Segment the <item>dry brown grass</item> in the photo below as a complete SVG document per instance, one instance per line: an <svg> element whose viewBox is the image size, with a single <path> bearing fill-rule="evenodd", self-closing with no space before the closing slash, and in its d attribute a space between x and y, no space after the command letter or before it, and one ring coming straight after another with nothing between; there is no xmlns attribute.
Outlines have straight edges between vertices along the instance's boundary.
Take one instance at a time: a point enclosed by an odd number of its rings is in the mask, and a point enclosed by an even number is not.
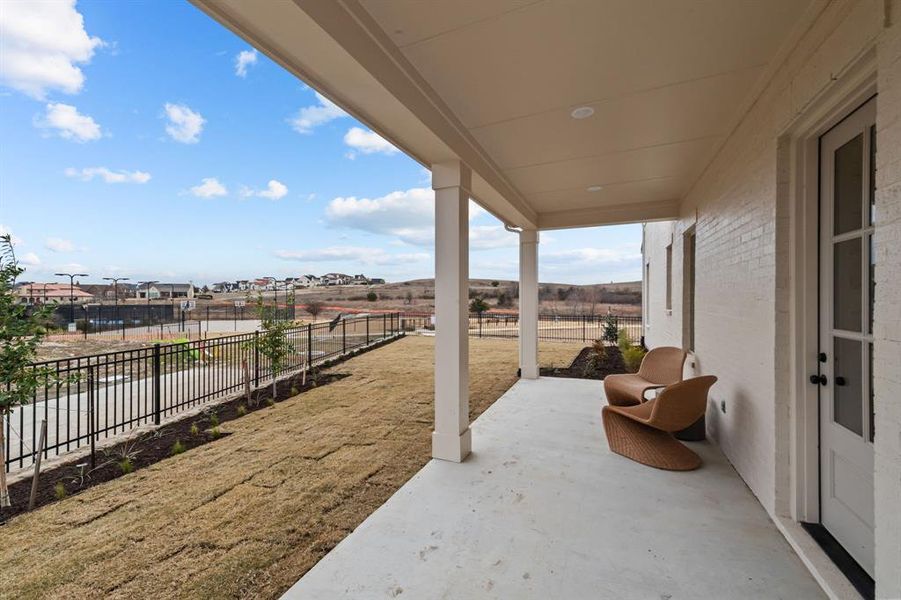
<svg viewBox="0 0 901 600"><path fill-rule="evenodd" d="M229 436L13 520L0 529L0 598L275 598L281 594L427 462L429 457L433 388L433 339L413 336L338 365L336 370L353 376L227 423L222 428ZM471 340L471 413L476 417L516 381L517 343L509 340ZM542 365L568 363L579 350L579 345L542 344Z"/></svg>

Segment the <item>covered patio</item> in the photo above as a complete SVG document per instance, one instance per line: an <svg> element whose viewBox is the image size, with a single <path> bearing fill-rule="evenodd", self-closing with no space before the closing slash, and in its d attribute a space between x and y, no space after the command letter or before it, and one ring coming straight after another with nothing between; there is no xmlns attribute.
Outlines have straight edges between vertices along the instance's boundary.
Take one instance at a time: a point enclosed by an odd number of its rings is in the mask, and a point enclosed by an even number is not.
<svg viewBox="0 0 901 600"><path fill-rule="evenodd" d="M433 457L434 461L292 592L331 597L339 590L358 597L442 589L450 596L535 594L643 597L650 595L804 597L817 594L800 560L830 597L901 598L901 526L896 505L901 489L899 294L899 169L901 27L897 0L769 0L714 2L529 1L307 0L257 2L192 0L199 7L429 170L435 197L436 327ZM538 380L539 243L547 230L643 222L644 338L653 346L678 346L690 352L684 376L711 374L719 378L707 405L708 433L721 450L703 447L707 469L677 476L647 470L607 454L599 423L600 391L560 394L583 384ZM471 199L519 235L519 371L523 380L471 429L469 421L468 295ZM824 376L838 350L818 346L835 301L842 301L820 259L819 234L835 235L817 192L832 175L818 153L822 137L869 102L849 178L867 172L843 189L858 225L855 257L835 268L854 285L855 347L872 344L871 362L845 356L856 375ZM856 435L838 455L822 452L819 415L832 411L827 383L848 388L842 394L876 435ZM820 512L821 500L839 494L856 506L830 525ZM818 526L846 538L838 544L819 544L802 525ZM821 474L840 464L854 465L837 487ZM550 390L542 399L525 397L543 387Z"/></svg>
<svg viewBox="0 0 901 600"><path fill-rule="evenodd" d="M682 474L650 469L608 451L600 418L603 391L599 381L542 378L518 382L473 423L473 453L462 465L432 460L284 595L288 599L345 598L727 598L783 597L798 600L823 597L823 592L718 448L708 443L691 444L705 461L702 470Z"/></svg>

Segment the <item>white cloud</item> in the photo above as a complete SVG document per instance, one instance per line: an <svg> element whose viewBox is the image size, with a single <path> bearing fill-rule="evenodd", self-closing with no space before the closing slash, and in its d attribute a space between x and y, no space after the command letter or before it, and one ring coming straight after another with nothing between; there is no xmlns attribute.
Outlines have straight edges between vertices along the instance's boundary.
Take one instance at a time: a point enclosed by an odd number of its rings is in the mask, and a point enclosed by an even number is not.
<svg viewBox="0 0 901 600"><path fill-rule="evenodd" d="M470 226L469 240L471 249L482 250L513 247L518 247L519 243L519 239L517 234L509 232L501 225L480 225L480 226Z"/></svg>
<svg viewBox="0 0 901 600"><path fill-rule="evenodd" d="M61 238L47 238L45 241L45 248L54 252L73 252L75 249L75 245L69 240Z"/></svg>
<svg viewBox="0 0 901 600"><path fill-rule="evenodd" d="M616 248L581 248L541 253L541 263L547 265L571 265L575 264L586 267L606 266L633 261L641 259L640 245L626 244Z"/></svg>
<svg viewBox="0 0 901 600"><path fill-rule="evenodd" d="M141 171L127 171L125 170L113 171L105 167L89 167L80 169L72 168L68 168L64 171L66 176L80 179L83 181L90 181L97 177L101 178L104 182L109 184L116 183L136 183L143 184L148 182L152 178L149 173Z"/></svg>
<svg viewBox="0 0 901 600"><path fill-rule="evenodd" d="M249 67L257 64L258 56L258 52L254 49L250 50L245 50L240 52L235 59L235 72L238 77L246 77L248 68Z"/></svg>
<svg viewBox="0 0 901 600"><path fill-rule="evenodd" d="M36 267L41 265L41 260L38 255L32 252L28 252L23 255L19 260L20 264L30 267Z"/></svg>
<svg viewBox="0 0 901 600"><path fill-rule="evenodd" d="M85 266L79 263L72 262L59 265L57 265L56 270L60 272L68 272L72 273L77 272L84 272L88 269Z"/></svg>
<svg viewBox="0 0 901 600"><path fill-rule="evenodd" d="M270 180L267 185L267 188L263 190L254 190L248 187L243 187L240 192L241 197L249 197L254 196L261 197L273 200L278 200L287 195L288 189L286 185L276 180Z"/></svg>
<svg viewBox="0 0 901 600"><path fill-rule="evenodd" d="M48 103L43 117L35 118L35 125L41 129L55 130L56 134L63 138L79 142L98 140L102 135L101 127L89 116L80 114L75 106L59 103Z"/></svg>
<svg viewBox="0 0 901 600"><path fill-rule="evenodd" d="M75 7L75 0L59 0L50 2L4 1L0 13L0 83L43 101L50 89L72 94L78 93L82 89L85 77L78 65L89 63L96 49L104 44L100 38L89 36L84 27L84 19Z"/></svg>
<svg viewBox="0 0 901 600"><path fill-rule="evenodd" d="M390 155L398 152L398 149L389 142L373 131L365 130L358 127L353 127L344 135L344 143L353 149L347 154L348 158L354 159L357 152L364 154L382 153Z"/></svg>
<svg viewBox="0 0 901 600"><path fill-rule="evenodd" d="M202 198L210 198L223 196L227 195L227 188L215 178L203 178L200 184L192 187L189 190L192 195Z"/></svg>
<svg viewBox="0 0 901 600"><path fill-rule="evenodd" d="M183 104L179 104L165 103L164 108L168 122L165 128L168 135L173 139L181 143L191 144L197 143L206 121L202 115Z"/></svg>
<svg viewBox="0 0 901 600"><path fill-rule="evenodd" d="M296 115L288 120L294 130L299 133L306 134L312 133L315 128L336 119L348 116L346 112L332 102L327 98L317 92L315 94L319 104L301 108Z"/></svg>
<svg viewBox="0 0 901 600"><path fill-rule="evenodd" d="M434 192L427 188L413 188L405 191L396 191L378 198L337 197L326 206L326 218L331 225L350 228L377 234L393 236L405 244L431 246L434 240ZM502 225L470 226L470 244L473 249L485 249L518 245L516 235L505 231ZM475 202L469 202L469 217L470 221L486 213Z"/></svg>
<svg viewBox="0 0 901 600"><path fill-rule="evenodd" d="M426 252L412 253L401 253L391 254L380 248L375 247L335 246L320 249L295 251L281 250L275 251L276 256L285 260L301 262L348 262L353 264L382 266L391 265L404 265L414 262L428 261L432 256Z"/></svg>

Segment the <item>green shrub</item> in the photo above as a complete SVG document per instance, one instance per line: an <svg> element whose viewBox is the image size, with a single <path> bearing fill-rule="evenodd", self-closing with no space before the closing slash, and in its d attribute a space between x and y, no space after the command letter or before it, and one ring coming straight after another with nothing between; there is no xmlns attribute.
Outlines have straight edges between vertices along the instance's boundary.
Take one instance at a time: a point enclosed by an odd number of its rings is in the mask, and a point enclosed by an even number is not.
<svg viewBox="0 0 901 600"><path fill-rule="evenodd" d="M632 373L637 372L646 353L646 351L640 346L630 346L622 350L621 350L626 369Z"/></svg>
<svg viewBox="0 0 901 600"><path fill-rule="evenodd" d="M490 308L488 304L480 297L476 297L470 302L469 309L469 313L475 313L480 314L486 311Z"/></svg>
<svg viewBox="0 0 901 600"><path fill-rule="evenodd" d="M239 404L237 407L237 412L238 416L243 416L247 414L247 409L243 404Z"/></svg>
<svg viewBox="0 0 901 600"><path fill-rule="evenodd" d="M210 415L210 425L214 427L218 426L220 423L217 412L212 412Z"/></svg>
<svg viewBox="0 0 901 600"><path fill-rule="evenodd" d="M370 291L367 295L366 297L369 302L374 302L378 300L378 296L376 292Z"/></svg>
<svg viewBox="0 0 901 600"><path fill-rule="evenodd" d="M54 488L54 495L57 500L62 500L67 496L67 492L65 487L62 482L57 482Z"/></svg>
<svg viewBox="0 0 901 600"><path fill-rule="evenodd" d="M190 429L190 434L195 437L200 434L200 429L196 423L192 423L192 425Z"/></svg>
<svg viewBox="0 0 901 600"><path fill-rule="evenodd" d="M218 426L212 428L210 432L213 439L217 439L221 434L220 430Z"/></svg>
<svg viewBox="0 0 901 600"><path fill-rule="evenodd" d="M627 330L624 328L619 330L617 337L617 344L621 352L625 353L627 349L631 348L633 345L633 341L630 335Z"/></svg>
<svg viewBox="0 0 901 600"><path fill-rule="evenodd" d="M272 397L268 397L270 398L267 398L267 405L270 407L274 407L275 405L275 401Z"/></svg>
<svg viewBox="0 0 901 600"><path fill-rule="evenodd" d="M125 457L125 458L121 460L118 464L119 468L123 475L130 473L134 470L134 466L129 457Z"/></svg>
<svg viewBox="0 0 901 600"><path fill-rule="evenodd" d="M299 391L296 385L292 385L290 392L291 396L295 396L299 394Z"/></svg>
<svg viewBox="0 0 901 600"><path fill-rule="evenodd" d="M602 339L597 339L592 344L588 362L584 369L583 375L588 376L602 364L606 356L606 347Z"/></svg>
<svg viewBox="0 0 901 600"><path fill-rule="evenodd" d="M170 454L174 456L183 453L186 449L180 440L176 440L175 444L172 446Z"/></svg>

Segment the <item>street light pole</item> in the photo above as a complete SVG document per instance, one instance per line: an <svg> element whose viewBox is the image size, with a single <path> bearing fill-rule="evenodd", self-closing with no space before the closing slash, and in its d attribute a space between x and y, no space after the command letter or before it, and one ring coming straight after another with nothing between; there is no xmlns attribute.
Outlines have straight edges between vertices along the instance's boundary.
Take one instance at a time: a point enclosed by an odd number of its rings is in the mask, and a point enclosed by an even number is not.
<svg viewBox="0 0 901 600"><path fill-rule="evenodd" d="M147 317L153 317L150 310L150 300L149 291L151 285L158 282L155 280L151 280L149 281L139 281L138 283L139 289L141 285L145 285L146 287L145 293L147 301ZM152 324L152 318L151 319L150 319Z"/></svg>
<svg viewBox="0 0 901 600"><path fill-rule="evenodd" d="M74 281L75 277L86 277L90 275L83 273L55 273L55 276L66 277L70 277L70 314L71 322L74 323L75 322L74 315Z"/></svg>
<svg viewBox="0 0 901 600"><path fill-rule="evenodd" d="M117 306L118 304L118 281L126 281L131 280L127 277L103 277L103 280L112 281L114 288L114 305Z"/></svg>

